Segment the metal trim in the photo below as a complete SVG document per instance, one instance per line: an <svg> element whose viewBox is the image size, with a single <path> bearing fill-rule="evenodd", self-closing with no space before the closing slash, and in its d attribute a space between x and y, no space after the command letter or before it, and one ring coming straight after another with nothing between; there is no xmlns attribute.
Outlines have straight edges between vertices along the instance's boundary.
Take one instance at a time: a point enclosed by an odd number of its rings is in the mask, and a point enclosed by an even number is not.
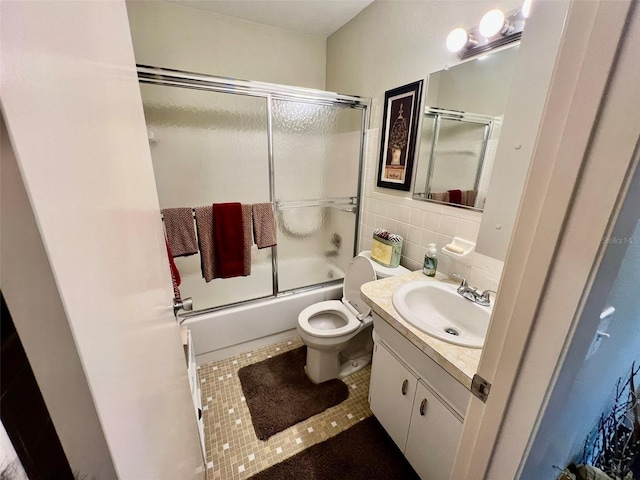
<svg viewBox="0 0 640 480"><path fill-rule="evenodd" d="M304 101L311 103L345 104L355 108L368 108L371 104L371 98L362 97L300 87L287 86L263 82L242 80L198 73L138 64L137 69L139 81L143 83L158 84L188 88L217 91L227 93L266 97L271 95L274 99Z"/></svg>
<svg viewBox="0 0 640 480"><path fill-rule="evenodd" d="M487 115L468 112L455 110L443 109L443 108L427 106L425 109L425 115L438 115L449 120L455 120L476 123L488 124L494 121L494 117Z"/></svg>
<svg viewBox="0 0 640 480"><path fill-rule="evenodd" d="M471 389L471 393L478 398L483 402L486 403L490 392L491 387L491 383L490 383L476 373L472 379Z"/></svg>
<svg viewBox="0 0 640 480"><path fill-rule="evenodd" d="M341 205L347 205L358 206L358 197L337 197L336 198L324 199L318 199L295 201L285 201L275 202L276 210L281 210L293 208L310 207L315 207L319 206L324 207L329 207Z"/></svg>
<svg viewBox="0 0 640 480"><path fill-rule="evenodd" d="M274 206L276 205L275 182L275 165L273 145L274 145L273 132L273 99L270 93L266 98L267 104L267 125L268 147L268 159L269 181L269 191L270 201ZM279 284L278 267L278 248L275 244L271 249L272 275L272 295L276 296L278 293Z"/></svg>
<svg viewBox="0 0 640 480"><path fill-rule="evenodd" d="M328 287L342 283L344 279L338 279L303 287L280 292L275 295L269 295L218 306L188 312L179 312L177 317L186 320L192 317L215 312L239 306L244 306L249 305L267 300L275 299Z"/></svg>

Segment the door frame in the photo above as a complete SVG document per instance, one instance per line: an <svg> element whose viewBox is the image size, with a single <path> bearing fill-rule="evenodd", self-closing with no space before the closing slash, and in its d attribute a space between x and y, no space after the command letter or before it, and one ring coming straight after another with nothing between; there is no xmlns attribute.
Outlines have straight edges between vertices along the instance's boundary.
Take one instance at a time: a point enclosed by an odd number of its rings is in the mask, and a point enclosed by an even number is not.
<svg viewBox="0 0 640 480"><path fill-rule="evenodd" d="M584 308L584 300L592 285L594 272L604 256L603 238L610 231L629 187L630 177L638 162L633 155L640 124L640 95L637 87L630 88L637 77L638 63L633 54L631 36L638 31L638 10L630 0L615 2L584 2L573 0L570 4L546 106L499 289L500 293L477 374L492 384L487 404L472 396L451 479L517 478L518 470L556 374L556 369L573 337L575 322ZM625 123L611 122L625 117Z"/></svg>

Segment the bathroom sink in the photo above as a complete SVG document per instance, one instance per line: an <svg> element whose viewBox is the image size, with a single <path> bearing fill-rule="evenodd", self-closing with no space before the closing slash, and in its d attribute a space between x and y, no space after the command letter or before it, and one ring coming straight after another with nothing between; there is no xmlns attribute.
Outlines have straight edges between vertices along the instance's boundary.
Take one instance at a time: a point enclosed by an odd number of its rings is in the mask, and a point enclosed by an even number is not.
<svg viewBox="0 0 640 480"><path fill-rule="evenodd" d="M434 281L416 281L402 285L395 290L392 298L394 308L403 319L421 331L435 338L457 345L473 348L482 348L488 327L491 313L491 307L481 306L464 298L457 293L455 286Z"/></svg>

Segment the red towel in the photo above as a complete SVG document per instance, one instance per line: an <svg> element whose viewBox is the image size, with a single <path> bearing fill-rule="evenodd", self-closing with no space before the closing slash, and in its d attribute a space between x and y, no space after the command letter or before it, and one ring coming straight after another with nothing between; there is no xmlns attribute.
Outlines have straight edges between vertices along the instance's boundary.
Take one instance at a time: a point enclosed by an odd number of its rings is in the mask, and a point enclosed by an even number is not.
<svg viewBox="0 0 640 480"><path fill-rule="evenodd" d="M462 204L462 194L461 190L449 190L450 200L449 198L450 203L458 204Z"/></svg>
<svg viewBox="0 0 640 480"><path fill-rule="evenodd" d="M240 203L224 203L222 204L213 204L214 228L214 240L216 275L217 278L228 278L245 275L245 250L244 231L242 219L242 207Z"/></svg>
<svg viewBox="0 0 640 480"><path fill-rule="evenodd" d="M181 285L181 278L173 257L167 240L165 236L165 242L170 268L171 273L174 296L177 300L181 300L181 294L179 288L180 283Z"/></svg>

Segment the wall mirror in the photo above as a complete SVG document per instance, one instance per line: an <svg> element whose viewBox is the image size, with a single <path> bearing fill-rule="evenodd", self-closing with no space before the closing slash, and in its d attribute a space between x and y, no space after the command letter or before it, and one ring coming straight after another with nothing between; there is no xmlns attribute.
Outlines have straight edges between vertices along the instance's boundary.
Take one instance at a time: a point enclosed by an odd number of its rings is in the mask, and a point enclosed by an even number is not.
<svg viewBox="0 0 640 480"><path fill-rule="evenodd" d="M506 105L518 49L518 45L477 58L429 75L426 94L424 116L422 120L418 158L414 179L413 199L441 203L482 211L485 201L501 128L503 115Z"/></svg>

